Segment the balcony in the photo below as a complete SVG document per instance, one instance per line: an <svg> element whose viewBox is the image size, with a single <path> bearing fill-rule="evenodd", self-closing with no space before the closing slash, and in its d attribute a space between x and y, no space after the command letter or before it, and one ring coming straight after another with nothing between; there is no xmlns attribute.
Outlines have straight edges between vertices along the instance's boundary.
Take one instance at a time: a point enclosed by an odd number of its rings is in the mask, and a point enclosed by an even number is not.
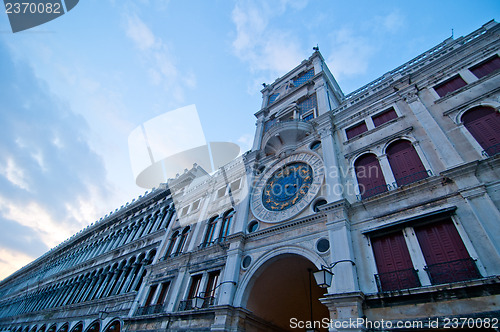
<svg viewBox="0 0 500 332"><path fill-rule="evenodd" d="M155 305L151 305L147 306L139 307L136 312L136 316L150 315L160 313L163 311L163 305L159 304Z"/></svg>
<svg viewBox="0 0 500 332"><path fill-rule="evenodd" d="M495 155L499 153L500 153L500 143L493 145L487 148L483 151L483 155L486 157L490 157Z"/></svg>
<svg viewBox="0 0 500 332"><path fill-rule="evenodd" d="M396 271L385 273L376 274L375 276L379 292L391 291L419 287L421 286L417 273L415 269L411 268L411 269L398 270Z"/></svg>
<svg viewBox="0 0 500 332"><path fill-rule="evenodd" d="M194 307L194 303L195 299L189 299L187 300L181 301L179 305L179 311L184 311L196 309L200 309L200 308L196 308ZM210 296L204 298L203 304L201 308L206 308L213 306L215 303L215 297Z"/></svg>
<svg viewBox="0 0 500 332"><path fill-rule="evenodd" d="M357 195L357 199L360 201L382 193L386 192L392 188L389 184L384 184L386 185L375 186L377 187L369 188L364 190L363 193Z"/></svg>
<svg viewBox="0 0 500 332"><path fill-rule="evenodd" d="M432 176L432 172L429 170L423 170L425 171L421 171L399 178L395 178L396 182L393 184L395 188L398 186L400 187L406 185L413 183L426 178L430 176Z"/></svg>
<svg viewBox="0 0 500 332"><path fill-rule="evenodd" d="M301 119L294 119L292 120L288 120L277 122L268 128L263 137L263 146L266 154L275 154L280 152L288 147L293 149L301 140L309 135L313 132L313 126L311 123Z"/></svg>
<svg viewBox="0 0 500 332"><path fill-rule="evenodd" d="M438 284L449 283L454 282L465 281L480 278L482 277L479 272L476 265L475 261L471 258L461 259L452 261L429 265L424 268L428 275L433 285Z"/></svg>

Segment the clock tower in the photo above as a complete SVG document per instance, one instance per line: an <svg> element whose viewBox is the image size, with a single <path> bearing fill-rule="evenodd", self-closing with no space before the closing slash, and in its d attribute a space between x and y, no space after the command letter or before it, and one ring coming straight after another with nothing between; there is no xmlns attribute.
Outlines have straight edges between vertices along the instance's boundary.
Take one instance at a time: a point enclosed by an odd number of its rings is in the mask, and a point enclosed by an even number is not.
<svg viewBox="0 0 500 332"><path fill-rule="evenodd" d="M250 164L254 164L254 184L251 197L251 213L260 222L272 224L313 213L315 208L314 204L323 204L341 197L334 197L325 189L328 179L325 180L325 170L336 165L334 152L334 148L328 149L329 156L325 159L323 145L333 146L330 111L338 107L344 96L339 86L328 69L320 52L316 50L311 57L282 77L278 78L274 83L265 86L262 91L263 101L261 110L255 114L257 118L257 128L253 147L249 157Z"/></svg>

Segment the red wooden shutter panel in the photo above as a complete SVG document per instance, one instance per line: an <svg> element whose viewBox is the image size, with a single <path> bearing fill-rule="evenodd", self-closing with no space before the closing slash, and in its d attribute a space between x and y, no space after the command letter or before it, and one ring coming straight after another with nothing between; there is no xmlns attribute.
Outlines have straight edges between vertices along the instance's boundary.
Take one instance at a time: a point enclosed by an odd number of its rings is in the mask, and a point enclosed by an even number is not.
<svg viewBox="0 0 500 332"><path fill-rule="evenodd" d="M493 155L500 152L500 113L489 107L477 107L465 113L462 118L464 125L475 139L488 154L489 155Z"/></svg>
<svg viewBox="0 0 500 332"><path fill-rule="evenodd" d="M459 89L460 88L467 85L467 83L462 79L460 75L458 75L434 87L434 89L438 94L441 97L443 97L447 95L447 94Z"/></svg>
<svg viewBox="0 0 500 332"><path fill-rule="evenodd" d="M434 283L438 283L467 280L479 277L476 267L465 247L459 234L450 218L445 221L415 228L415 232L426 262L428 270Z"/></svg>
<svg viewBox="0 0 500 332"><path fill-rule="evenodd" d="M367 131L367 127L365 122L363 120L363 122L353 127L347 129L346 131L346 135L348 139L350 139L362 133Z"/></svg>
<svg viewBox="0 0 500 332"><path fill-rule="evenodd" d="M473 67L469 69L477 78L481 78L500 69L500 59L497 54L492 58L488 59L488 60Z"/></svg>
<svg viewBox="0 0 500 332"><path fill-rule="evenodd" d="M378 237L372 239L372 245L377 267L379 280L383 291L416 287L421 286L414 272L410 255L402 232L398 232L386 236Z"/></svg>
<svg viewBox="0 0 500 332"><path fill-rule="evenodd" d="M387 191L386 183L378 160L376 156L372 154L365 154L357 159L355 163L356 176L357 176L359 188L362 197L365 198Z"/></svg>
<svg viewBox="0 0 500 332"><path fill-rule="evenodd" d="M405 185L422 179L428 177L428 175L423 164L420 159L416 151L410 142L405 140L401 140L393 143L386 149L389 162L398 186Z"/></svg>
<svg viewBox="0 0 500 332"><path fill-rule="evenodd" d="M398 117L394 109L392 108L389 109L381 114L377 115L372 118L374 123L375 127L377 127L389 121Z"/></svg>

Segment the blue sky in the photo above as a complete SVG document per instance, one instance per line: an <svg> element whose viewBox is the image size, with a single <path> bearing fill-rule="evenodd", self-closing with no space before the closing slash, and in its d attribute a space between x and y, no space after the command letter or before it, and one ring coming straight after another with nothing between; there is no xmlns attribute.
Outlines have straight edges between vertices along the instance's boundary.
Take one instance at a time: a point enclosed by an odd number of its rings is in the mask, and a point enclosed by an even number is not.
<svg viewBox="0 0 500 332"><path fill-rule="evenodd" d="M23 32L12 34L6 14L0 14L0 268L0 280L86 226L145 191L134 184L126 140L131 131L142 123L165 112L191 104L196 104L207 141L228 141L237 143L245 150L249 149L255 129L254 113L260 109L262 82L270 83L309 56L316 43L345 94L349 93L409 60L451 36L451 28L456 38L470 33L492 19L499 19L500 1L384 1L270 0L238 1L170 0L82 0L72 11L51 22Z"/></svg>

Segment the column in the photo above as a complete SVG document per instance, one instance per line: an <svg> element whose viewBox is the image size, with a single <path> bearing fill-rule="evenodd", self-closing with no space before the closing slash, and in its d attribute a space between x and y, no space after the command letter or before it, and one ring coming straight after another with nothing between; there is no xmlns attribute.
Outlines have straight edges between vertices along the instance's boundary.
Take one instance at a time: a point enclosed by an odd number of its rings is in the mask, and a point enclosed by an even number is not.
<svg viewBox="0 0 500 332"><path fill-rule="evenodd" d="M322 148L324 158L323 159L325 171L326 199L328 203L336 202L344 198L344 192L343 181L342 176L345 172L342 171L337 159L337 155L338 153L336 149L332 129L324 129L319 133L321 134Z"/></svg>
<svg viewBox="0 0 500 332"><path fill-rule="evenodd" d="M446 169L463 163L462 159L449 139L430 112L422 102L416 91L408 93L406 100L410 109L411 110L432 142L438 153L438 157Z"/></svg>
<svg viewBox="0 0 500 332"><path fill-rule="evenodd" d="M140 227L137 233L137 234L134 239L135 240L141 237L143 232L144 232L144 230L146 226L146 222L143 218L140 223Z"/></svg>
<svg viewBox="0 0 500 332"><path fill-rule="evenodd" d="M88 301L90 299L90 295L95 286L99 279L99 276L96 274L91 277L91 282L86 291L83 295L82 298L82 302Z"/></svg>
<svg viewBox="0 0 500 332"><path fill-rule="evenodd" d="M106 276L101 284L99 284L99 287L97 293L95 294L95 298L99 298L103 297L103 294L109 285L109 282L112 277L113 277L114 273L110 271L109 271L105 274Z"/></svg>
<svg viewBox="0 0 500 332"><path fill-rule="evenodd" d="M89 300L93 300L97 298L97 295L104 282L104 281L107 276L107 274L105 273L100 273L102 274L98 275L98 279L95 285L93 290L91 292L88 297Z"/></svg>
<svg viewBox="0 0 500 332"><path fill-rule="evenodd" d="M263 112L258 119L256 123L256 130L254 139L254 143L252 147L252 151L256 151L260 149L260 146L262 142L262 137L264 134L263 130L264 128L264 124L265 118Z"/></svg>
<svg viewBox="0 0 500 332"><path fill-rule="evenodd" d="M144 236L148 236L146 235L150 234L152 227L154 223L151 219L152 219L151 216L148 216L146 220L146 223L147 227L146 227L144 232Z"/></svg>
<svg viewBox="0 0 500 332"><path fill-rule="evenodd" d="M139 264L133 263L130 268L130 272L123 285L120 291L120 295L121 294L128 292L128 289L131 283L134 279L134 278L137 273L138 269L140 266Z"/></svg>
<svg viewBox="0 0 500 332"><path fill-rule="evenodd" d="M326 225L329 233L331 263L338 263L331 269L334 274L331 287L328 288L328 292L321 301L330 310L330 319L349 322L350 320L359 318L363 316L362 305L364 299L364 295L359 289L356 267L350 261L354 261L354 253L352 248L351 229L351 225L348 217L349 203L344 200L334 205L327 206L324 211L327 213L327 221Z"/></svg>
<svg viewBox="0 0 500 332"><path fill-rule="evenodd" d="M387 157L387 154L384 154L377 157L378 160L383 174L386 182L390 187L391 188L396 187L396 181Z"/></svg>
<svg viewBox="0 0 500 332"><path fill-rule="evenodd" d="M481 261L486 268L489 275L495 275L500 274L500 266L497 261L500 261L500 241L497 240L500 238L500 229L499 225L500 217L500 212L488 194L485 187L481 185L479 186L465 189L460 191L461 196L465 199L469 208L477 221L475 224L480 226L475 231L480 237L478 242L475 246L477 251L481 250L483 253L481 256ZM472 225L473 220L467 220L468 225Z"/></svg>
<svg viewBox="0 0 500 332"><path fill-rule="evenodd" d="M136 222L133 227L131 232L127 240L127 243L134 241L136 235L139 229L139 227L138 222Z"/></svg>

